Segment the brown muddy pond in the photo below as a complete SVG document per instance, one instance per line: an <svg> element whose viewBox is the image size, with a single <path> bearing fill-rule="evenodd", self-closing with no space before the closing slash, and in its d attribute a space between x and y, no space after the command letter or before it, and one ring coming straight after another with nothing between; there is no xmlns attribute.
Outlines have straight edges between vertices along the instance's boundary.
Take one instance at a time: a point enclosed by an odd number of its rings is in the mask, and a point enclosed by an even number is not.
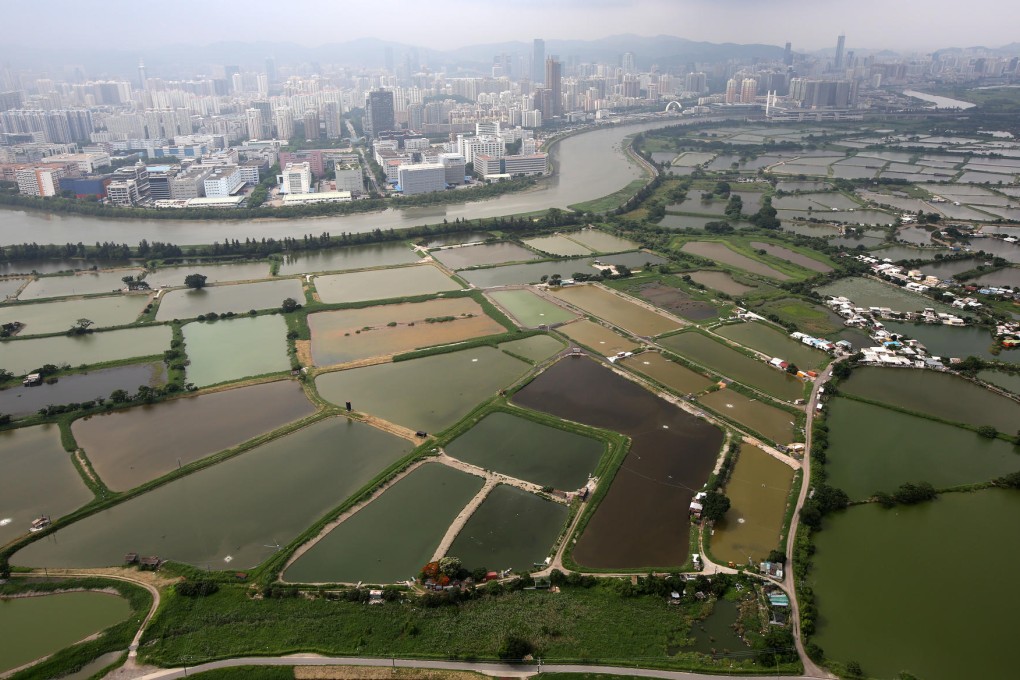
<svg viewBox="0 0 1020 680"><path fill-rule="evenodd" d="M629 368L645 375L680 394L696 394L715 384L710 379L656 352L645 352L635 356L626 358L619 362Z"/></svg>
<svg viewBox="0 0 1020 680"><path fill-rule="evenodd" d="M696 321L712 318L718 316L720 310L710 303L695 299L681 289L659 283L652 283L640 286L635 292L638 296L651 304L688 319Z"/></svg>
<svg viewBox="0 0 1020 680"><path fill-rule="evenodd" d="M550 289L553 294L569 303L628 331L640 336L653 336L680 328L679 323L660 314L630 301L626 298L595 285L577 285L554 289Z"/></svg>
<svg viewBox="0 0 1020 680"><path fill-rule="evenodd" d="M112 490L119 491L129 489L212 454L226 449L313 413L315 409L296 382L285 380L193 397L186 397L148 406L142 406L75 421L71 428L79 446L84 449L97 474Z"/></svg>
<svg viewBox="0 0 1020 680"><path fill-rule="evenodd" d="M695 271L690 273L691 279L697 283L730 295L740 295L753 290L756 288L735 281L728 273L719 271L708 271Z"/></svg>
<svg viewBox="0 0 1020 680"><path fill-rule="evenodd" d="M721 242L705 241L692 241L683 245L682 250L689 253L741 269L748 272L773 278L781 281L790 280L789 276L765 264L737 252L731 249Z"/></svg>
<svg viewBox="0 0 1020 680"><path fill-rule="evenodd" d="M561 326L557 330L572 340L584 345L605 356L612 356L620 352L633 351L639 347L636 343L601 325L585 319L580 320Z"/></svg>
<svg viewBox="0 0 1020 680"><path fill-rule="evenodd" d="M631 447L605 495L573 548L572 557L585 567L612 569L682 566L689 557L688 503L707 480L723 442L722 432L588 358L565 358L552 366L514 396L514 403L574 421L616 431L631 437Z"/></svg>
<svg viewBox="0 0 1020 680"><path fill-rule="evenodd" d="M791 263L814 271L823 273L832 271L832 267L820 261L803 254L784 247L773 244L761 242L751 242L751 246L756 249L763 250L769 255L779 258Z"/></svg>

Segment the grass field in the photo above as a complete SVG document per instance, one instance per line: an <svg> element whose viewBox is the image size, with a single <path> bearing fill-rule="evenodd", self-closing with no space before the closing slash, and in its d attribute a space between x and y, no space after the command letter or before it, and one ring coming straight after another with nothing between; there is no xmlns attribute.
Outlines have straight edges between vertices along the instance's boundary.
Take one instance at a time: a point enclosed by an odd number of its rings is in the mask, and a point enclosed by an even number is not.
<svg viewBox="0 0 1020 680"><path fill-rule="evenodd" d="M617 208L628 200L647 183L648 178L641 178L632 181L623 188L607 196L594 200L567 206L572 210L579 212L585 212L589 211L599 213Z"/></svg>

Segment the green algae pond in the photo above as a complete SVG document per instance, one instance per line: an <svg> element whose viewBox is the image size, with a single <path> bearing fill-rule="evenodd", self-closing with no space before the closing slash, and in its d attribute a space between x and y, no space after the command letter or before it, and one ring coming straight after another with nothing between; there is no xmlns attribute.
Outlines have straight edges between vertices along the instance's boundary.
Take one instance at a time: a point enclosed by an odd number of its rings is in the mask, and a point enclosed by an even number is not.
<svg viewBox="0 0 1020 680"><path fill-rule="evenodd" d="M286 569L282 577L289 582L348 582L391 583L415 578L433 556L451 523L483 486L483 479L440 464L430 463L421 466L377 495L365 506L332 529Z"/></svg>
<svg viewBox="0 0 1020 680"><path fill-rule="evenodd" d="M20 376L46 364L61 365L65 364L75 367L133 358L160 355L169 348L172 332L168 326L152 326L93 333L77 337L59 336L34 339L9 340L0 343L0 367Z"/></svg>
<svg viewBox="0 0 1020 680"><path fill-rule="evenodd" d="M807 255L776 244L752 241L750 244L752 248L759 250L763 250L769 255L786 261L793 264L816 272L824 273L831 272L833 268L821 260L813 258Z"/></svg>
<svg viewBox="0 0 1020 680"><path fill-rule="evenodd" d="M1013 490L990 489L976 492L943 494L934 502L884 509L872 503L827 516L824 528L813 537L816 548L808 581L815 593L818 612L816 632L812 641L823 648L827 657L843 662L857 661L867 677L893 678L903 670L926 680L957 680L961 678L1004 680L1015 678L1018 659L1015 630L1016 598L1010 594L1020 556L1020 542L1014 529L1020 522L1020 494ZM947 574L936 566L956 559L979 570L966 579L966 588L958 593L947 591Z"/></svg>
<svg viewBox="0 0 1020 680"><path fill-rule="evenodd" d="M868 278L860 277L847 277L814 289L817 293L823 296L847 297L856 305L862 307L887 307L900 312L919 312L926 308L934 308L937 312L954 313L960 311L948 305L909 291L902 287Z"/></svg>
<svg viewBox="0 0 1020 680"><path fill-rule="evenodd" d="M22 304L0 307L0 325L17 321L26 325L18 334L19 337L34 335L65 332L77 323L79 319L85 318L93 322L93 328L100 328L125 325L135 322L148 302L148 297L141 295L119 296L90 298L35 304Z"/></svg>
<svg viewBox="0 0 1020 680"><path fill-rule="evenodd" d="M471 298L451 298L415 303L408 303L314 313L308 316L313 361L318 366L328 366L371 357L402 353L418 348L451 343L504 332L505 328L486 314L480 305Z"/></svg>
<svg viewBox="0 0 1020 680"><path fill-rule="evenodd" d="M735 281L729 273L721 271L703 270L699 270L689 273L691 279L697 283L730 295L740 295L756 289L754 287Z"/></svg>
<svg viewBox="0 0 1020 680"><path fill-rule="evenodd" d="M747 651L749 647L736 632L734 627L739 617L739 608L736 602L721 598L714 601L711 612L703 620L693 621L689 635L689 643L682 649L708 655L721 654L724 658L728 655Z"/></svg>
<svg viewBox="0 0 1020 680"><path fill-rule="evenodd" d="M711 552L716 561L746 564L748 559L755 562L768 557L770 550L781 549L783 524L790 497L795 471L788 465L755 446L742 444L733 470L725 488L725 494L731 499L731 506L724 517L715 523L711 539Z"/></svg>
<svg viewBox="0 0 1020 680"><path fill-rule="evenodd" d="M656 352L645 352L638 355L621 359L620 364L649 377L670 389L680 394L696 394L708 388L714 384L710 379Z"/></svg>
<svg viewBox="0 0 1020 680"><path fill-rule="evenodd" d="M292 367L287 353L286 322L281 316L242 317L184 324L183 329L185 347L189 361L186 371L187 380L201 387L242 378L286 371Z"/></svg>
<svg viewBox="0 0 1020 680"><path fill-rule="evenodd" d="M854 370L850 378L840 384L840 390L847 394L883 403L909 411L923 413L950 421L978 426L989 425L1009 434L1015 433L1020 419L1020 403L995 393L963 378L952 374L927 370L862 367Z"/></svg>
<svg viewBox="0 0 1020 680"><path fill-rule="evenodd" d="M452 269L461 269L478 266L499 264L513 262L520 262L538 259L540 256L533 251L511 242L499 242L448 248L431 252L433 257Z"/></svg>
<svg viewBox="0 0 1020 680"><path fill-rule="evenodd" d="M752 273L783 281L790 280L790 276L777 270L772 267L729 248L725 243L712 241L691 241L684 244L681 249L685 252L702 257Z"/></svg>
<svg viewBox="0 0 1020 680"><path fill-rule="evenodd" d="M753 398L731 389L720 389L698 397L698 402L736 422L770 439L777 444L784 445L804 439L796 425L796 415L771 405L759 398Z"/></svg>
<svg viewBox="0 0 1020 680"><path fill-rule="evenodd" d="M72 425L72 432L80 448L84 450L95 471L107 486L115 491L127 490L212 454L232 447L313 413L315 409L305 396L301 386L294 381L285 380L195 396L183 397L152 405L141 406L76 420Z"/></svg>
<svg viewBox="0 0 1020 680"><path fill-rule="evenodd" d="M803 370L820 369L829 363L830 358L824 351L814 349L794 339L784 332L762 323L748 322L749 323L728 324L713 330L716 334L762 353L770 357L778 357L795 364Z"/></svg>
<svg viewBox="0 0 1020 680"><path fill-rule="evenodd" d="M153 362L120 366L61 376L52 383L45 382L34 386L17 385L0 390L0 413L9 414L16 417L30 415L47 406L86 402L100 397L105 399L115 390L122 389L131 393L143 385L156 388L166 384L167 374L165 364Z"/></svg>
<svg viewBox="0 0 1020 680"><path fill-rule="evenodd" d="M41 425L0 432L0 545L5 544L20 536L28 534L33 521L44 514L53 520L70 513L93 499L93 494L85 485L71 459L71 454L63 449L58 425Z"/></svg>
<svg viewBox="0 0 1020 680"><path fill-rule="evenodd" d="M425 264L414 266L318 276L314 280L316 289L322 301L326 303L339 303L389 299L447 291L459 290L462 286L447 276L436 266Z"/></svg>
<svg viewBox="0 0 1020 680"><path fill-rule="evenodd" d="M886 330L916 339L927 348L929 354L934 356L964 358L968 356L976 356L983 359L1010 361L1009 352L1004 352L997 356L990 351L994 340L988 329L974 326L960 327L953 327L945 325L919 324L891 321L883 321ZM1020 354L1013 360L1020 363Z"/></svg>
<svg viewBox="0 0 1020 680"><path fill-rule="evenodd" d="M830 484L844 490L854 500L866 499L878 491L890 493L903 483L929 482L938 489L987 481L1020 469L1020 448L1001 440L985 438L965 429L845 398L836 398L830 402L826 423L830 429L825 468Z"/></svg>
<svg viewBox="0 0 1020 680"><path fill-rule="evenodd" d="M588 255L592 254L592 249L585 246L580 243L560 235L552 235L528 239L523 241L528 247L556 256L573 256Z"/></svg>
<svg viewBox="0 0 1020 680"><path fill-rule="evenodd" d="M309 251L297 254L285 254L277 272L281 276L319 272L342 271L416 263L420 258L405 242L391 243L367 244L328 250Z"/></svg>
<svg viewBox="0 0 1020 680"><path fill-rule="evenodd" d="M283 280L211 286L197 290L171 290L161 296L156 316L157 320L187 319L215 312L220 315L230 311L241 315L253 309L257 310L278 308L284 299L291 298L301 302L305 301L301 283L298 279L285 279Z"/></svg>
<svg viewBox="0 0 1020 680"><path fill-rule="evenodd" d="M565 345L557 338L550 335L537 335L499 344L499 349L534 362L540 362L553 356L564 349Z"/></svg>
<svg viewBox="0 0 1020 680"><path fill-rule="evenodd" d="M130 605L125 598L107 593L86 591L61 593L10 598L0 597L0 650L0 674L47 656L127 619L131 613Z"/></svg>
<svg viewBox="0 0 1020 680"><path fill-rule="evenodd" d="M268 261L260 262L218 263L198 263L167 267L161 267L145 274L144 280L153 289L164 287L184 287L186 276L196 273L207 277L206 284L223 283L267 279L271 277L270 265Z"/></svg>
<svg viewBox="0 0 1020 680"><path fill-rule="evenodd" d="M543 276L551 276L558 273L562 278L570 278L576 273L599 273L593 266L595 259L607 265L623 265L633 270L644 268L646 264L656 265L666 263L665 259L658 255L637 251L594 257L549 261L481 268L458 272L459 276L479 288L488 288L511 285L537 284Z"/></svg>
<svg viewBox="0 0 1020 680"><path fill-rule="evenodd" d="M678 329L681 325L676 321L629 300L622 296L595 285L575 285L552 290L553 294L565 301L611 323L639 336L653 336Z"/></svg>
<svg viewBox="0 0 1020 680"><path fill-rule="evenodd" d="M586 246L597 253L611 253L634 250L638 248L639 244L633 241L626 239L595 229L583 229L576 232L565 233L563 236Z"/></svg>
<svg viewBox="0 0 1020 680"><path fill-rule="evenodd" d="M488 415L445 447L446 452L451 456L482 468L534 483L540 486L572 491L583 487L605 451L605 444L598 440L503 412L496 412Z"/></svg>
<svg viewBox="0 0 1020 680"><path fill-rule="evenodd" d="M350 400L355 411L368 413L415 430L438 432L454 424L478 404L490 398L522 376L532 367L528 364L492 347L480 347L471 349L408 360L322 374L314 381L323 398L339 406Z"/></svg>
<svg viewBox="0 0 1020 680"><path fill-rule="evenodd" d="M977 372L977 377L986 382L1016 394L1020 395L1020 373L1010 373L988 369Z"/></svg>
<svg viewBox="0 0 1020 680"><path fill-rule="evenodd" d="M720 429L689 414L589 358L563 358L514 395L513 403L576 422L619 432L632 438L630 448L611 481L603 478L599 484L609 484L608 491L596 490L596 498L604 493L573 548L572 557L581 566L603 569L633 569L679 567L689 560L689 502L708 479L724 439Z"/></svg>
<svg viewBox="0 0 1020 680"><path fill-rule="evenodd" d="M460 558L465 568L472 569L481 567L493 570L513 569L522 572L529 572L535 563L542 563L549 554L568 517L568 507L508 485L498 485L490 493L465 524L450 547L448 554Z"/></svg>
<svg viewBox="0 0 1020 680"><path fill-rule="evenodd" d="M126 276L133 276L137 278L142 273L142 269L121 269L112 271L90 272L82 272L77 274L67 275L48 276L36 279L25 287L19 295L19 299L25 300L105 293L122 290L125 286L122 278Z"/></svg>
<svg viewBox="0 0 1020 680"><path fill-rule="evenodd" d="M494 301L508 312L524 327L550 326L566 322L576 318L576 314L545 299L530 290L506 290L493 292L489 294Z"/></svg>
<svg viewBox="0 0 1020 680"><path fill-rule="evenodd" d="M800 380L757 359L752 358L715 340L696 332L686 332L664 338L658 341L662 346L691 361L718 373L725 377L762 390L771 395L790 402L803 397L805 389L804 384Z"/></svg>
<svg viewBox="0 0 1020 680"><path fill-rule="evenodd" d="M126 552L153 555L209 569L246 569L256 566L405 455L413 448L407 441L358 422L336 417L322 420L225 461L183 477L79 521L27 546L12 557L12 562L21 565L80 568L120 565Z"/></svg>

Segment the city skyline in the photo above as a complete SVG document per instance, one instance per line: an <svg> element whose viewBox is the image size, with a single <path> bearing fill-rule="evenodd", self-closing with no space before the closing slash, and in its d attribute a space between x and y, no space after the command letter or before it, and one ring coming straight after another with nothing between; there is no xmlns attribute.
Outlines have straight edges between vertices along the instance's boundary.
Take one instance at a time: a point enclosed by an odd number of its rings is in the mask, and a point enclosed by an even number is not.
<svg viewBox="0 0 1020 680"><path fill-rule="evenodd" d="M548 40L594 40L617 35L673 35L691 40L719 43L762 43L780 46L791 40L796 50L811 51L833 48L832 37L844 32L858 49L920 51L956 47L1000 47L1017 41L1009 23L988 20L1008 8L1002 0L974 0L965 16L946 0L896 5L867 0L855 4L853 12L833 12L833 2L808 3L779 0L766 4L735 0L719 4L696 0L523 0L513 8L520 21L502 22L505 6L488 0L451 0L398 4L406 29L396 30L392 22L393 8L359 7L358 12L326 6L316 8L316 21L309 22L305 13L277 13L269 3L252 3L255 10L238 14L227 7L187 0L176 6L185 13L192 5L202 18L180 34L190 36L171 43L183 45L209 45L242 36L246 42L288 42L308 47L367 38L390 40L438 50L458 49L475 45L513 41L528 42L541 33ZM94 36L105 33L117 38L107 44L113 49L136 50L153 47L151 35L137 29L148 20L135 13L93 13L87 6L57 0L56 11L43 14L36 6L14 5L5 9L10 26L27 25L45 18L47 44L64 48L95 49ZM484 31L461 32L452 29L452 17L469 15ZM39 44L25 33L25 39L8 41L0 57L19 47ZM147 18L156 23L161 19L154 15Z"/></svg>

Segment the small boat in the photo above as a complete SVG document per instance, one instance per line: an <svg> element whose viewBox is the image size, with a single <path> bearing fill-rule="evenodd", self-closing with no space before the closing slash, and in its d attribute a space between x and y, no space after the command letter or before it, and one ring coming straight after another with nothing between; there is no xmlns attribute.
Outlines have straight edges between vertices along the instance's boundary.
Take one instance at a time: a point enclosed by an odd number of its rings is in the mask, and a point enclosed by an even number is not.
<svg viewBox="0 0 1020 680"><path fill-rule="evenodd" d="M49 526L51 523L49 516L43 515L33 521L30 527L30 532L37 532L42 530Z"/></svg>

